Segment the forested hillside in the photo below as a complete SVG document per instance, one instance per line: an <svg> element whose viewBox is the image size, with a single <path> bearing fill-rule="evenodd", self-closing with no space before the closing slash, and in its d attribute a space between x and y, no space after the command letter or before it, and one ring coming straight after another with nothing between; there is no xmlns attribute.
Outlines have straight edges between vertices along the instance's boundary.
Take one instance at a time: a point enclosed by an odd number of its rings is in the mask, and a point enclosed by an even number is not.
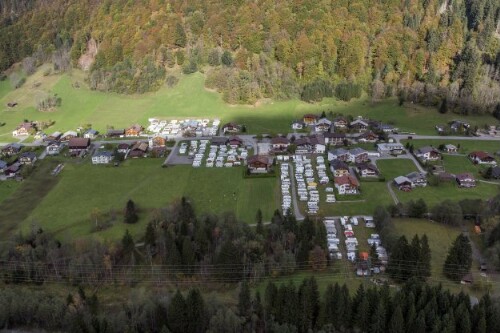
<svg viewBox="0 0 500 333"><path fill-rule="evenodd" d="M65 69L70 62L75 66L89 66L89 85L94 89L130 93L152 91L163 85L171 70L181 68L185 75L200 70L207 72L207 86L221 91L229 103L251 103L262 97L285 98L302 96L304 100L315 100L335 93L335 86L346 83L356 91L361 87L375 99L398 95L404 100L438 106L444 103L443 111L454 110L464 113L500 112L500 2L493 0L264 0L249 1L235 0L144 0L140 1L118 0L28 0L22 1L0 0L1 25L0 34L0 71L27 57L34 56L35 63L54 58L53 52L57 50L58 69ZM313 93L304 93L304 87L316 89Z"/></svg>

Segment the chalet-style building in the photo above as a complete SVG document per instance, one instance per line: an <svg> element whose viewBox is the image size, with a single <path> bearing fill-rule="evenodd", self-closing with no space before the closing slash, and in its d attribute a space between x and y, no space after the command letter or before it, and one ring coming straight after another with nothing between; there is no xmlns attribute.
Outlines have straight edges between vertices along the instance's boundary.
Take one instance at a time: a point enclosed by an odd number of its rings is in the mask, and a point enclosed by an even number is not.
<svg viewBox="0 0 500 333"><path fill-rule="evenodd" d="M368 121L366 121L362 119L356 119L349 124L349 126L352 130L360 133L365 131L368 129L369 125Z"/></svg>
<svg viewBox="0 0 500 333"><path fill-rule="evenodd" d="M374 143L378 141L379 140L379 136L373 132L371 131L367 131L361 134L357 137L357 141L361 143Z"/></svg>
<svg viewBox="0 0 500 333"><path fill-rule="evenodd" d="M95 139L99 133L97 130L92 129L88 129L84 134L83 136L84 138Z"/></svg>
<svg viewBox="0 0 500 333"><path fill-rule="evenodd" d="M368 153L367 151L361 148L354 148L350 150L349 149L348 155L349 153L348 161L352 162L353 163L363 163L368 161L369 160Z"/></svg>
<svg viewBox="0 0 500 333"><path fill-rule="evenodd" d="M19 157L19 163L21 163L23 165L33 165L37 159L37 155L33 152L23 152Z"/></svg>
<svg viewBox="0 0 500 333"><path fill-rule="evenodd" d="M482 151L474 151L469 154L468 157L474 164L483 164L496 165L496 161L494 157L490 154L486 152Z"/></svg>
<svg viewBox="0 0 500 333"><path fill-rule="evenodd" d="M46 147L46 151L47 155L51 155L51 156L59 154L63 148L63 144L62 143L57 141L52 141L54 142L50 142Z"/></svg>
<svg viewBox="0 0 500 333"><path fill-rule="evenodd" d="M237 148L242 146L243 144L243 140L237 136L232 136L228 139L228 143L231 148Z"/></svg>
<svg viewBox="0 0 500 333"><path fill-rule="evenodd" d="M92 157L92 164L108 164L112 161L114 157L112 152L106 151L102 151L100 152L96 152Z"/></svg>
<svg viewBox="0 0 500 333"><path fill-rule="evenodd" d="M328 152L328 159L329 161L338 160L345 162L347 162L349 159L349 151L345 149L341 148L337 148L339 149L335 149Z"/></svg>
<svg viewBox="0 0 500 333"><path fill-rule="evenodd" d="M342 117L338 117L334 119L332 123L333 123L334 128L339 129L345 129L348 127L349 123L346 118Z"/></svg>
<svg viewBox="0 0 500 333"><path fill-rule="evenodd" d="M332 123L331 121L326 118L322 118L318 120L315 125L315 131L318 132L327 132L330 130Z"/></svg>
<svg viewBox="0 0 500 333"><path fill-rule="evenodd" d="M330 161L330 169L334 177L339 177L350 174L349 173L349 166L343 161L339 159L335 159L335 160Z"/></svg>
<svg viewBox="0 0 500 333"><path fill-rule="evenodd" d="M106 136L111 138L114 137L124 137L125 133L125 129L109 129L107 132Z"/></svg>
<svg viewBox="0 0 500 333"><path fill-rule="evenodd" d="M71 138L68 143L69 153L72 155L78 155L88 150L90 146L90 139L86 138L82 138L74 137L76 138Z"/></svg>
<svg viewBox="0 0 500 333"><path fill-rule="evenodd" d="M324 136L320 134L312 135L307 137L303 137L296 139L294 143L296 146L296 154L305 154L312 153L323 154L326 148L325 144L325 140Z"/></svg>
<svg viewBox="0 0 500 333"><path fill-rule="evenodd" d="M325 139L325 144L331 144L329 145L339 146L343 145L346 139L346 134L344 133L334 133L328 132L323 134Z"/></svg>
<svg viewBox="0 0 500 333"><path fill-rule="evenodd" d="M441 155L439 151L433 147L429 146L425 146L420 148L415 151L415 156L424 162L429 162L438 161L441 157Z"/></svg>
<svg viewBox="0 0 500 333"><path fill-rule="evenodd" d="M11 143L2 148L1 152L3 156L9 157L14 155L20 152L23 147L24 146L18 143Z"/></svg>
<svg viewBox="0 0 500 333"><path fill-rule="evenodd" d="M33 123L29 122L24 122L17 126L17 127L12 133L12 134L14 137L23 136L27 136L34 130L36 130L36 128Z"/></svg>
<svg viewBox="0 0 500 333"><path fill-rule="evenodd" d="M313 114L307 114L303 116L303 123L308 126L313 125L315 125L318 119L318 116Z"/></svg>
<svg viewBox="0 0 500 333"><path fill-rule="evenodd" d="M138 141L131 147L129 152L127 156L131 158L140 158L145 157L149 147L148 142L144 142Z"/></svg>
<svg viewBox="0 0 500 333"><path fill-rule="evenodd" d="M417 172L412 172L406 175L406 176L412 183L412 187L423 187L427 186L427 180L424 174Z"/></svg>
<svg viewBox="0 0 500 333"><path fill-rule="evenodd" d="M406 192L411 191L414 186L411 180L408 178L404 176L399 176L394 179L394 184L398 189Z"/></svg>
<svg viewBox="0 0 500 333"><path fill-rule="evenodd" d="M380 154L393 155L400 155L402 154L404 150L404 146L398 143L379 143L381 144L377 144L377 149Z"/></svg>
<svg viewBox="0 0 500 333"><path fill-rule="evenodd" d="M77 132L75 131L67 131L60 137L60 141L63 142L68 142L73 138L77 138L78 136Z"/></svg>
<svg viewBox="0 0 500 333"><path fill-rule="evenodd" d="M222 126L222 131L224 134L227 133L233 134L241 132L242 128L241 126L235 123L230 122Z"/></svg>
<svg viewBox="0 0 500 333"><path fill-rule="evenodd" d="M141 125L137 124L135 124L125 130L125 136L128 137L138 137L144 129Z"/></svg>
<svg viewBox="0 0 500 333"><path fill-rule="evenodd" d="M256 155L249 157L247 160L247 167L249 172L252 173L266 173L270 170L271 164L268 158L268 157L261 155Z"/></svg>
<svg viewBox="0 0 500 333"><path fill-rule="evenodd" d="M271 139L271 146L273 151L278 152L286 151L290 144L289 138L278 136Z"/></svg>
<svg viewBox="0 0 500 333"><path fill-rule="evenodd" d="M444 147L444 151L447 153L454 154L452 153L456 153L458 152L458 148L454 145L450 144L446 144Z"/></svg>
<svg viewBox="0 0 500 333"><path fill-rule="evenodd" d="M356 170L360 177L364 178L371 177L378 177L379 175L379 171L377 167L373 164L369 163L357 163L356 166Z"/></svg>
<svg viewBox="0 0 500 333"><path fill-rule="evenodd" d="M458 174L455 176L457 183L460 186L458 187L468 188L475 187L476 185L476 181L474 177L471 173L461 173L463 174Z"/></svg>
<svg viewBox="0 0 500 333"><path fill-rule="evenodd" d="M350 175L345 175L340 177L336 177L334 181L339 194L340 195L358 194L359 192L359 183L356 178Z"/></svg>
<svg viewBox="0 0 500 333"><path fill-rule="evenodd" d="M127 143L121 143L117 145L117 152L121 154L127 154L129 152L130 148L131 145Z"/></svg>
<svg viewBox="0 0 500 333"><path fill-rule="evenodd" d="M61 139L62 135L62 133L58 131L55 132L51 134L52 135L46 136L43 140L43 141L48 142L52 142L59 141Z"/></svg>
<svg viewBox="0 0 500 333"><path fill-rule="evenodd" d="M156 135L156 136L151 137L149 141L149 146L152 147L165 147L167 141L165 137L160 135Z"/></svg>
<svg viewBox="0 0 500 333"><path fill-rule="evenodd" d="M10 178L16 176L19 171L20 171L21 167L22 166L20 162L16 162L12 164L5 169L4 168L4 173L6 177Z"/></svg>

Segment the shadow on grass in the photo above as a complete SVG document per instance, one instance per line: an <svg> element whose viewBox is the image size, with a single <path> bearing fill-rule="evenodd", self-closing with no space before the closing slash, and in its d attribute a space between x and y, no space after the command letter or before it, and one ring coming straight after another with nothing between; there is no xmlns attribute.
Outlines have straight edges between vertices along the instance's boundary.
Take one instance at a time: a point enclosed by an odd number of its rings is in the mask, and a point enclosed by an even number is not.
<svg viewBox="0 0 500 333"><path fill-rule="evenodd" d="M22 185L7 199L0 204L0 235L6 236L18 228L21 223L27 218L36 207L58 182L60 177L51 176L51 172L57 165L59 161L53 161L45 160L38 165L28 179L24 181Z"/></svg>

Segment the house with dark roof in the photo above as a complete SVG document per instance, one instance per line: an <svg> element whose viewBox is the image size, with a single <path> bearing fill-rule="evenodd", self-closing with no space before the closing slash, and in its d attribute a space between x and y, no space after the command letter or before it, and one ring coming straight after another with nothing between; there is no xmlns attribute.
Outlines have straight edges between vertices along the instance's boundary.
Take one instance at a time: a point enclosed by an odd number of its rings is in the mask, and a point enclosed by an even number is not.
<svg viewBox="0 0 500 333"><path fill-rule="evenodd" d="M363 178L372 177L378 177L380 173L378 169L374 164L368 163L357 163L356 166L356 170L359 176Z"/></svg>
<svg viewBox="0 0 500 333"><path fill-rule="evenodd" d="M51 156L59 154L63 148L64 147L62 143L58 141L52 141L51 143L50 141L46 147L46 151L47 155L51 155Z"/></svg>
<svg viewBox="0 0 500 333"><path fill-rule="evenodd" d="M278 136L271 139L271 147L273 151L278 152L286 151L287 149L290 144L290 142L288 138L280 136Z"/></svg>
<svg viewBox="0 0 500 333"><path fill-rule="evenodd" d="M125 129L109 129L107 132L106 136L109 137L123 137L125 134Z"/></svg>
<svg viewBox="0 0 500 333"><path fill-rule="evenodd" d="M211 145L216 146L224 146L228 144L229 140L227 137L221 136L223 137L212 137L211 141Z"/></svg>
<svg viewBox="0 0 500 333"><path fill-rule="evenodd" d="M236 123L230 122L231 123L226 123L226 124L222 126L222 132L225 133L231 133L233 134L241 132L242 127Z"/></svg>
<svg viewBox="0 0 500 333"><path fill-rule="evenodd" d="M363 132L367 130L369 126L369 122L361 118L358 118L350 123L349 126L353 131L359 132Z"/></svg>
<svg viewBox="0 0 500 333"><path fill-rule="evenodd" d="M20 171L21 167L22 166L20 162L15 162L9 166L4 170L4 174L8 177L10 178L16 176L19 171Z"/></svg>
<svg viewBox="0 0 500 333"><path fill-rule="evenodd" d="M19 158L19 162L23 165L33 165L37 159L37 155L33 152L25 152L21 154Z"/></svg>
<svg viewBox="0 0 500 333"><path fill-rule="evenodd" d="M60 141L64 142L68 142L70 139L75 138L78 136L77 132L75 131L71 131L71 130L66 132L60 137Z"/></svg>
<svg viewBox="0 0 500 333"><path fill-rule="evenodd" d="M495 167L490 167L491 169L491 178L498 179L500 179L500 167L498 166L493 166Z"/></svg>
<svg viewBox="0 0 500 333"><path fill-rule="evenodd" d="M350 174L349 173L349 166L344 161L337 159L330 161L330 169L334 176L335 177L339 177Z"/></svg>
<svg viewBox="0 0 500 333"><path fill-rule="evenodd" d="M148 142L138 141L133 145L128 153L127 157L134 158L140 158L145 157L146 154L148 150L149 146Z"/></svg>
<svg viewBox="0 0 500 333"><path fill-rule="evenodd" d="M496 165L496 161L494 157L490 154L486 152L482 151L474 151L469 154L468 157L474 164L481 164Z"/></svg>
<svg viewBox="0 0 500 333"><path fill-rule="evenodd" d="M424 162L428 162L437 161L441 158L441 154L438 150L433 147L429 146L425 146L420 148L415 151L415 156Z"/></svg>
<svg viewBox="0 0 500 333"><path fill-rule="evenodd" d="M69 152L73 155L77 155L85 151L87 151L90 146L90 139L86 138L82 138L76 137L75 138L71 138L68 143Z"/></svg>
<svg viewBox="0 0 500 333"><path fill-rule="evenodd" d="M394 178L393 182L396 187L401 190L406 192L411 191L414 186L411 180L408 178L404 176L399 176L395 178Z"/></svg>
<svg viewBox="0 0 500 333"><path fill-rule="evenodd" d="M341 129L345 129L348 127L349 123L346 118L342 117L336 117L333 121L332 123L335 128Z"/></svg>
<svg viewBox="0 0 500 333"><path fill-rule="evenodd" d="M108 164L113 160L114 156L112 152L106 151L99 151L101 152L96 152L92 157L92 164Z"/></svg>
<svg viewBox="0 0 500 333"><path fill-rule="evenodd" d="M366 162L369 160L368 153L367 151L361 148L354 148L350 150L349 149L348 155L349 153L348 161L352 162L353 163L361 163Z"/></svg>
<svg viewBox="0 0 500 333"><path fill-rule="evenodd" d="M259 155L255 155L250 157L247 159L247 168L250 173L265 173L269 172L271 165L271 164L268 157L267 156Z"/></svg>
<svg viewBox="0 0 500 333"><path fill-rule="evenodd" d="M415 171L416 172L412 172L406 175L406 179L407 178L412 182L412 186L415 187L423 187L427 186L427 180L424 174L420 173Z"/></svg>
<svg viewBox="0 0 500 333"><path fill-rule="evenodd" d="M318 132L327 132L330 130L332 123L331 121L326 118L322 118L318 120L315 125L315 131Z"/></svg>
<svg viewBox="0 0 500 333"><path fill-rule="evenodd" d="M228 139L228 143L231 148L237 148L243 145L243 140L237 136L232 136Z"/></svg>
<svg viewBox="0 0 500 333"><path fill-rule="evenodd" d="M379 136L373 132L371 131L366 131L358 136L356 139L358 142L363 143L374 143L378 141L379 140Z"/></svg>
<svg viewBox="0 0 500 333"><path fill-rule="evenodd" d="M83 138L95 139L99 133L97 130L92 129L88 129L84 134Z"/></svg>
<svg viewBox="0 0 500 333"><path fill-rule="evenodd" d="M347 162L349 159L349 151L343 148L338 148L328 152L328 159L329 161L338 160L345 162Z"/></svg>
<svg viewBox="0 0 500 333"><path fill-rule="evenodd" d="M294 144L296 145L296 153L299 154L316 153L320 154L324 153L326 148L325 143L325 137L321 134L311 135L306 137L302 137L295 140Z"/></svg>
<svg viewBox="0 0 500 333"><path fill-rule="evenodd" d="M131 145L127 143L121 143L117 145L117 152L121 154L127 154L129 152L130 148Z"/></svg>
<svg viewBox="0 0 500 333"><path fill-rule="evenodd" d="M47 136L42 140L46 142L50 142L59 141L61 139L62 133L58 131L55 132L51 134L52 135Z"/></svg>
<svg viewBox="0 0 500 333"><path fill-rule="evenodd" d="M23 147L24 146L18 143L11 143L3 147L1 151L3 156L9 157L16 154L20 152L20 151Z"/></svg>
<svg viewBox="0 0 500 333"><path fill-rule="evenodd" d="M140 125L139 124L135 124L125 130L125 136L128 137L135 137L140 136L141 132L145 129Z"/></svg>
<svg viewBox="0 0 500 333"><path fill-rule="evenodd" d="M7 162L6 162L2 160L0 160L0 172L2 172L3 174L4 171L8 166Z"/></svg>
<svg viewBox="0 0 500 333"><path fill-rule="evenodd" d="M459 187L468 188L475 187L476 185L476 181L474 177L471 173L461 173L463 174L459 174L455 175L456 180Z"/></svg>

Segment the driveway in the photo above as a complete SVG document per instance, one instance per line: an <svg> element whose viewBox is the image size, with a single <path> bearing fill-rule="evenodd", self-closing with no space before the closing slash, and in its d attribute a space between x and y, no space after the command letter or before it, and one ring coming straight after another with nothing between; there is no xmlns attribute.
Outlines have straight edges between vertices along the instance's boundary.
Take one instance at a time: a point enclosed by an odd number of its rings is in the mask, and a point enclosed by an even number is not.
<svg viewBox="0 0 500 333"><path fill-rule="evenodd" d="M294 212L294 214L297 220L302 221L300 220L304 220L305 217L301 213L299 208L299 204L297 198L296 186L294 177L295 173L294 172L293 166L294 165L290 164L290 176L292 193L292 197Z"/></svg>

